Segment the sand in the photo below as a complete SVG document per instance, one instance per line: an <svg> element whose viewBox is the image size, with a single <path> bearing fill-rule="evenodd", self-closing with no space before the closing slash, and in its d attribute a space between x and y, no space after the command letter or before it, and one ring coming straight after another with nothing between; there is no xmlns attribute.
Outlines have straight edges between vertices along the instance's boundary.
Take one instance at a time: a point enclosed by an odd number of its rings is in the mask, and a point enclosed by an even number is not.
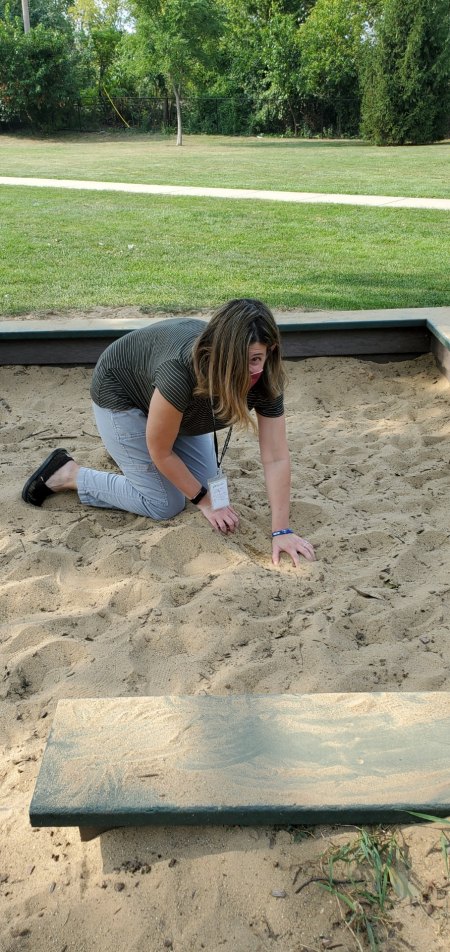
<svg viewBox="0 0 450 952"><path fill-rule="evenodd" d="M112 468L92 423L89 395L90 368L11 367L1 369L1 663L0 700L3 746L0 763L0 952L103 952L107 950L277 952L367 949L364 937L355 938L343 921L344 909L315 882L295 890L321 873L321 858L330 846L354 840L356 829L323 827L305 831L259 828L175 829L114 831L82 845L76 828L31 830L27 812L56 703L61 698L144 695L365 691L450 691L449 614L450 515L449 510L449 387L429 355L413 361L383 364L348 358L322 358L288 363L287 422L293 465L292 524L315 545L318 559L295 568L285 559L277 569L270 562L269 515L256 440L251 434L234 434L226 460L234 504L243 518L241 530L234 538L218 537L191 504L173 521L157 524L129 514L81 507L75 494L54 495L40 510L24 505L19 495L24 480L54 446L65 446L83 465ZM448 885L438 825L402 827L399 834L410 850L415 896L395 901L383 949L441 952L449 948Z"/></svg>

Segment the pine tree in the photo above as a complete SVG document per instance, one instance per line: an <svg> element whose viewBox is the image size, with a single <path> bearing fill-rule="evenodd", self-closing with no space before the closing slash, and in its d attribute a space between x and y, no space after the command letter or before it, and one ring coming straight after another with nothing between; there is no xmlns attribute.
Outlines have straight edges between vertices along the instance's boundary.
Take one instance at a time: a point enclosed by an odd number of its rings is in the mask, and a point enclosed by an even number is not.
<svg viewBox="0 0 450 952"><path fill-rule="evenodd" d="M380 145L424 144L439 140L448 132L450 97L450 8L448 0L385 0L382 9L375 21L373 32L366 36L366 63L363 69L362 135Z"/></svg>

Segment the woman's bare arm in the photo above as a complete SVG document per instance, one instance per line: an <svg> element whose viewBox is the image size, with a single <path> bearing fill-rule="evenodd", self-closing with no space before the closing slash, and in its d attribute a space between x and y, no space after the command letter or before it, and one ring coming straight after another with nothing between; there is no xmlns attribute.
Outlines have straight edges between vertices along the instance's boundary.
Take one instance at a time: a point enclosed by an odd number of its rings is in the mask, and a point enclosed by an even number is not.
<svg viewBox="0 0 450 952"><path fill-rule="evenodd" d="M146 431L146 439L150 456L157 469L178 489L189 499L194 498L200 490L201 486L199 482L173 450L173 446L178 436L182 418L182 413L166 400L159 391L155 389L150 402Z"/></svg>
<svg viewBox="0 0 450 952"><path fill-rule="evenodd" d="M276 418L264 417L258 414L258 427L261 458L263 466L268 497L272 515L272 532L290 528L289 523L290 513L291 470L284 415ZM315 556L313 546L294 531L288 534L277 536L272 539L272 560L277 566L282 550L291 556L294 565L299 565L299 554L309 560L314 560Z"/></svg>
<svg viewBox="0 0 450 952"><path fill-rule="evenodd" d="M158 470L189 499L194 499L202 487L198 480L172 449L179 432L182 418L182 413L166 400L156 388L150 402L146 432L147 444L150 456ZM224 533L233 532L239 523L239 518L233 507L229 506L216 510L211 509L211 502L208 492L199 503L198 507L214 529L218 530Z"/></svg>

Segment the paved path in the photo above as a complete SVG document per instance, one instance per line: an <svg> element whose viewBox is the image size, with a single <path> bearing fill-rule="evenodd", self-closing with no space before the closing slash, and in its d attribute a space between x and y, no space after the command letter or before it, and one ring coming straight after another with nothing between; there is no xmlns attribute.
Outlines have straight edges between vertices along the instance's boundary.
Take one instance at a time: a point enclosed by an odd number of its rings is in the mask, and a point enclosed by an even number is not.
<svg viewBox="0 0 450 952"><path fill-rule="evenodd" d="M274 201L292 203L335 204L382 207L415 208L442 210L450 210L450 199L435 198L337 194L306 192L278 191L247 189L237 189L167 185L87 181L63 179L48 179L25 177L14 177L0 176L0 185L24 186L102 191L113 191L143 194L153 194L179 196L191 196L232 199Z"/></svg>

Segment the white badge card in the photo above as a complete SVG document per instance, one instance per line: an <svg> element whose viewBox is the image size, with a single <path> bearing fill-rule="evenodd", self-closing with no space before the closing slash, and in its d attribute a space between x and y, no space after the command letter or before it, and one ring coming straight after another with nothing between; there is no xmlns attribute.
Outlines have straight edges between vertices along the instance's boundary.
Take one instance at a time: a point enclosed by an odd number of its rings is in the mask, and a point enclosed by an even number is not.
<svg viewBox="0 0 450 952"><path fill-rule="evenodd" d="M213 511L230 505L228 490L227 477L219 475L209 480L208 481L208 488L211 500Z"/></svg>

